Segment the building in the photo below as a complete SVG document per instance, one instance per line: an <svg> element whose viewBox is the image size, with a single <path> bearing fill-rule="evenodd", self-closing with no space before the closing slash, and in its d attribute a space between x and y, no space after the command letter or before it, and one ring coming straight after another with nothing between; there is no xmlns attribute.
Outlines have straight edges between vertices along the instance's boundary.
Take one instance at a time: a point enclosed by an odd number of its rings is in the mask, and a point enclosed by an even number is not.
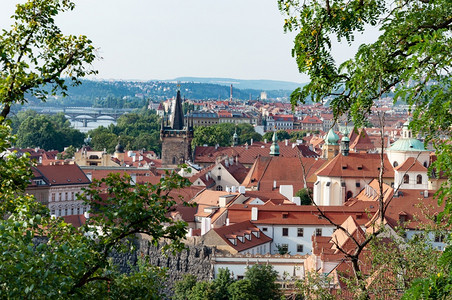
<svg viewBox="0 0 452 300"><path fill-rule="evenodd" d="M47 206L50 210L51 214L58 217L62 216L79 215L84 213L89 210L89 206L84 204L82 200L77 200L77 195L81 193L83 188L87 188L91 182L79 166L74 163L70 164L47 165L39 165L33 168L33 176L30 185L27 187L26 192L35 196L36 200Z"/></svg>
<svg viewBox="0 0 452 300"><path fill-rule="evenodd" d="M162 118L161 130L160 135L162 143L162 168L175 168L180 164L182 164L186 161L191 160L191 143L193 136L193 124L189 122L185 125L180 92L180 90L178 90L177 94L170 117L170 120Z"/></svg>

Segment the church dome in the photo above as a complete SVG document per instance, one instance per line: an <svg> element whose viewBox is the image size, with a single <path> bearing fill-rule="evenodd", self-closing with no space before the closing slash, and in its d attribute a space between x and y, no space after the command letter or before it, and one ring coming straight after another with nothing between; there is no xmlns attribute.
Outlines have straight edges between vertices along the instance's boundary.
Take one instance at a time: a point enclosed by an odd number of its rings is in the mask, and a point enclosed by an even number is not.
<svg viewBox="0 0 452 300"><path fill-rule="evenodd" d="M392 146L388 149L391 151L427 151L424 146L423 142L420 141L414 138L401 138L392 144Z"/></svg>
<svg viewBox="0 0 452 300"><path fill-rule="evenodd" d="M338 145L339 137L331 128L328 133L325 137L324 139L326 144L329 145Z"/></svg>

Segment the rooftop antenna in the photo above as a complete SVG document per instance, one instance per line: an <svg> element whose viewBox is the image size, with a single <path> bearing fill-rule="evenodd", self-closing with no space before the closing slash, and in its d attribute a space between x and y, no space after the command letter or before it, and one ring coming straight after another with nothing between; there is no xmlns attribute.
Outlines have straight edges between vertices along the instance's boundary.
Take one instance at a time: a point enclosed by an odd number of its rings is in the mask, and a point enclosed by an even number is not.
<svg viewBox="0 0 452 300"><path fill-rule="evenodd" d="M230 101L234 100L233 99L233 86L231 83L230 88Z"/></svg>

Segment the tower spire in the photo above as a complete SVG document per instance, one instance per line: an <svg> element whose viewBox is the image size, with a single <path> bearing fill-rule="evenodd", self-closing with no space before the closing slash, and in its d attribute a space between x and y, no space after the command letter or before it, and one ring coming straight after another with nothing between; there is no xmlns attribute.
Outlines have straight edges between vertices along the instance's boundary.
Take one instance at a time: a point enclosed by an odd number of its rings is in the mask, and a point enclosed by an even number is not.
<svg viewBox="0 0 452 300"><path fill-rule="evenodd" d="M172 119L172 129L177 130L182 130L184 126L184 120L183 113L181 96L179 86L178 88L175 105L173 112Z"/></svg>

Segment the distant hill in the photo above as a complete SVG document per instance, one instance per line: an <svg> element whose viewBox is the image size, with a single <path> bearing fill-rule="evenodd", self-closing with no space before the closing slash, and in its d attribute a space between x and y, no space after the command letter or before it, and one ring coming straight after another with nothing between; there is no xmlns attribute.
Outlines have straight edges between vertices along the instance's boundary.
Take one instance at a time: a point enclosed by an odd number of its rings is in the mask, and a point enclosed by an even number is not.
<svg viewBox="0 0 452 300"><path fill-rule="evenodd" d="M216 99L225 100L230 98L230 83L234 85L233 98L241 100L252 100L259 99L262 91L266 91L267 97L270 101L288 101L291 93L297 86L295 83L265 80L242 80L214 78L210 79L203 78L207 81L213 81L217 80L217 83L212 83L195 81L195 78L183 77L169 81L150 81L98 80L81 80L82 84L76 87L68 86L67 97L48 97L46 104L30 96L27 97L30 105L70 107L72 106L95 107L126 108L138 108L144 106L147 100L156 101L162 101L173 97L176 95L178 87L176 82L181 81L180 88L182 97L193 100L203 100ZM254 85L254 89L245 87Z"/></svg>
<svg viewBox="0 0 452 300"><path fill-rule="evenodd" d="M299 87L305 85L305 83L299 83L283 81L267 80L247 80L228 78L212 78L190 77L179 77L172 80L167 81L177 81L186 82L201 83L216 84L220 85L227 86L233 85L233 88L244 89L250 89L263 91L278 90L288 90L292 91Z"/></svg>

